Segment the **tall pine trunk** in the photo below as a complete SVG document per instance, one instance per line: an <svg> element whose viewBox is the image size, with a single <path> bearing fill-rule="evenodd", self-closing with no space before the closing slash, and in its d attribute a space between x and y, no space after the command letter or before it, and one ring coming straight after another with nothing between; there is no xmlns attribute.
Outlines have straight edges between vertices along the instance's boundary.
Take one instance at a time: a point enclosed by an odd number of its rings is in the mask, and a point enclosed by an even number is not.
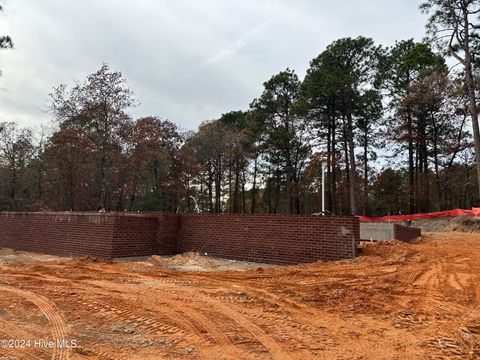
<svg viewBox="0 0 480 360"><path fill-rule="evenodd" d="M347 114L347 131L348 139L349 157L351 174L350 179L349 189L350 195L350 209L351 215L357 215L356 190L356 167L354 147L353 125L352 114L350 109Z"/></svg>
<svg viewBox="0 0 480 360"><path fill-rule="evenodd" d="M256 190L257 180L257 174L258 168L257 170L258 164L257 165L258 157L259 156L255 156L254 163L253 179L252 190L251 212L253 214L254 214L256 210Z"/></svg>
<svg viewBox="0 0 480 360"><path fill-rule="evenodd" d="M465 54L465 72L467 85L469 104L469 110L471 118L474 138L474 146L476 159L476 163L478 192L478 196L480 197L480 133L478 119L478 109L476 103L476 97L474 81L473 77L472 64L472 60L471 55L469 49L469 38L467 30L465 37L465 42L464 46ZM469 27L468 14L465 13L464 20L464 24L468 30Z"/></svg>
<svg viewBox="0 0 480 360"><path fill-rule="evenodd" d="M330 176L331 198L331 211L333 214L337 214L338 210L337 183L336 178L336 162L337 164L336 157L336 120L334 115L330 117L331 125L330 123L331 129L331 138L332 136L331 145L331 172Z"/></svg>
<svg viewBox="0 0 480 360"><path fill-rule="evenodd" d="M415 167L414 162L414 157L413 134L413 124L411 112L407 108L407 122L408 144L408 160L409 182L409 213L411 214L415 213L415 203L414 196L415 192L414 179L414 171Z"/></svg>
<svg viewBox="0 0 480 360"><path fill-rule="evenodd" d="M368 127L366 127L364 135L364 181L363 208L363 214L367 216L368 198L368 187L369 189L368 182L368 131L367 133Z"/></svg>

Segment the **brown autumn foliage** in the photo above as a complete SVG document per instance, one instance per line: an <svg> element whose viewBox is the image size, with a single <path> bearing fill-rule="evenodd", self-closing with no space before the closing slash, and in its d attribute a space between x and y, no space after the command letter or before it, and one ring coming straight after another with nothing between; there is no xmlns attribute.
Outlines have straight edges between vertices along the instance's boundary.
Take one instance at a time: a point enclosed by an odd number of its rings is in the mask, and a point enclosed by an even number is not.
<svg viewBox="0 0 480 360"><path fill-rule="evenodd" d="M196 131L183 131L173 122L152 116L132 119L127 112L135 101L121 74L105 66L71 89L60 85L52 95L52 113L55 118L55 129L40 141L31 130L21 128L13 123L0 123L0 210L147 211L175 212L308 213L319 212L321 204L321 162L327 162L326 187L327 210L337 214L350 214L353 176L357 198L362 200L362 212L368 215L406 213L410 210L409 168L404 156L409 145L414 148L413 161L414 211L429 211L476 205L476 181L471 140L466 122L467 116L465 96L460 79L441 73L433 73L414 82L396 105L394 118L377 121L382 111L379 94L366 92L356 105L366 107L354 110L352 117L355 145L363 150L355 155L356 166L351 166L352 137L341 114L341 102L331 103L327 96L327 111L318 104L303 101L294 72L284 72L272 79L260 100L253 102L249 112L237 111L225 114L218 119L203 122ZM286 101L276 93L285 81L295 93ZM377 161L377 152L383 160Z"/></svg>

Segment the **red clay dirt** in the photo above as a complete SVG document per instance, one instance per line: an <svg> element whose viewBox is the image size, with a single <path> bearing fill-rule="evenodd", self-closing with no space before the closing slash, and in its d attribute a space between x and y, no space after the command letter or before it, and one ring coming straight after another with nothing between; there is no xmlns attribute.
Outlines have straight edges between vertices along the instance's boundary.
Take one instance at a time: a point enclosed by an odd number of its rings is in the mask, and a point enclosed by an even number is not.
<svg viewBox="0 0 480 360"><path fill-rule="evenodd" d="M425 234L421 241L411 244L396 242L368 244L356 260L270 268L249 268L244 271L187 272L172 270L161 261L113 263L88 259L60 259L44 261L35 258L16 263L0 263L0 339L31 340L30 345L22 348L0 348L0 359L276 359L480 359L480 290L478 284L480 273L480 235L459 233ZM38 339L53 341L64 339L76 342L77 347L39 346Z"/></svg>

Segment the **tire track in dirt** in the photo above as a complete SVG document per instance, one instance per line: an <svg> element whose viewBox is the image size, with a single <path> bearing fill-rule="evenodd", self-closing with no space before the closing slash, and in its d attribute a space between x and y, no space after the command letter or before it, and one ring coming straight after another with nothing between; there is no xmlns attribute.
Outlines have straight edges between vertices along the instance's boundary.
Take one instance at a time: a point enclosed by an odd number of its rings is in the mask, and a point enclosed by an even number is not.
<svg viewBox="0 0 480 360"><path fill-rule="evenodd" d="M216 291L212 292L206 291L202 291L202 293L212 298L216 301L241 307L256 324L262 324L262 327L269 328L273 326L276 328L271 332L276 332L278 328L281 328L283 333L288 334L292 332L300 331L305 335L300 339L295 339L287 336L288 340L294 342L296 350L308 348L308 344L317 343L323 338L323 326L316 327L312 326L311 322L300 321L281 304L267 300L263 295L248 288L243 287L240 293L236 287L234 291L235 284L228 290L228 285L224 284L220 286L225 290L220 292ZM249 311L253 308L256 311Z"/></svg>
<svg viewBox="0 0 480 360"><path fill-rule="evenodd" d="M248 332L271 353L274 359L302 359L302 357L290 353L286 353L280 344L257 325L251 321L242 313L234 309L233 307L225 305L223 302L215 300L208 296L201 294L196 288L192 288L192 282L188 283L183 280L183 286L176 287L173 291L182 298L188 298L192 295L203 304L207 304L218 313L228 317ZM156 278L155 285L170 285L177 282L175 280L169 279L169 281L165 282L160 278ZM140 275L141 278L148 279L147 283L152 283L151 277L144 276ZM185 296L185 292L191 292L190 296ZM182 302L182 306L189 306L184 302ZM162 288L162 294L165 295L165 290ZM155 288L150 288L155 291L159 290ZM206 319L207 323L211 322L207 319Z"/></svg>
<svg viewBox="0 0 480 360"><path fill-rule="evenodd" d="M149 335L169 335L182 337L187 334L183 329L169 324L160 322L144 315L138 315L128 310L121 309L105 301L90 301L77 300L78 304L95 311L95 313L100 315L109 319L119 319L126 320L125 323L135 328L140 330Z"/></svg>
<svg viewBox="0 0 480 360"><path fill-rule="evenodd" d="M251 321L240 311L236 310L234 306L228 306L222 302L213 299L206 295L200 293L196 293L196 297L213 308L220 310L225 315L229 317L249 332L269 350L274 359L301 359L293 354L287 354L283 349L279 343L267 334L257 325Z"/></svg>
<svg viewBox="0 0 480 360"><path fill-rule="evenodd" d="M78 303L92 310L109 320L126 320L125 323L135 328L143 331L148 335L157 335L166 336L180 340L191 338L195 344L197 349L204 359L215 359L215 357L208 348L207 339L202 333L206 333L194 322L188 318L183 319L178 316L178 311L170 311L169 308L174 308L168 303L162 303L160 307L155 308L155 312L167 317L177 325L172 325L160 322L144 315L139 315L129 310L125 310L111 304L107 301L85 301ZM95 294L99 292L92 289ZM124 292L126 298L127 296Z"/></svg>
<svg viewBox="0 0 480 360"><path fill-rule="evenodd" d="M423 287L431 289L437 289L440 284L440 278L439 274L442 272L442 267L438 261L434 263L429 265L429 266L416 276L416 278L413 282L414 285Z"/></svg>
<svg viewBox="0 0 480 360"><path fill-rule="evenodd" d="M177 324L183 328L181 328L158 322L152 319L147 318L135 314L129 310L124 310L117 308L110 304L96 301L90 301L88 302L79 302L79 304L87 307L103 315L108 319L126 319L128 324L142 330L147 334L152 335L158 334L165 335L180 335L178 336L193 334L198 351L202 354L204 359L214 359L213 355L206 350L206 344L203 344L204 338L201 331L192 324L192 321L185 321L179 318L177 312L166 312L164 309L161 313L170 317L170 319L175 319ZM55 275L37 274L43 281L49 281L57 283L65 282L65 278L62 278ZM190 280L179 280L167 278L166 283L174 285L185 286L191 286L195 283ZM125 286L132 286L131 282L115 288L116 291L123 292ZM171 308L171 304L163 304L165 309ZM107 272L121 276L126 275L115 272ZM139 276L134 276L134 279L139 279ZM133 291L138 295L138 289ZM111 294L105 294L102 292L103 295L111 296ZM133 285L139 282L134 280ZM89 289L90 291L97 292L93 289ZM86 279L83 283L89 283ZM101 284L105 286L106 282Z"/></svg>
<svg viewBox="0 0 480 360"><path fill-rule="evenodd" d="M42 360L43 357L36 356L27 352L26 349L17 349L5 347L1 347L0 350L1 351L0 355L11 355L15 360L21 351L22 359L37 360ZM11 339L13 334L18 333L18 329L15 327L9 327L7 323L0 320L2 323L2 330L0 330L0 339ZM13 332L5 332L5 330L13 330ZM23 339L27 339L26 337Z"/></svg>
<svg viewBox="0 0 480 360"><path fill-rule="evenodd" d="M294 300L279 296L269 291L263 289L259 289L251 286L244 286L244 290L245 289L255 295L262 298L266 301L280 308L285 312L295 315L296 321L300 320L303 325L311 326L316 324L315 328L322 328L326 325L324 321L320 323L317 322L318 313L318 309L316 309ZM343 322L339 319L335 319L335 322ZM322 313L322 318L324 315Z"/></svg>
<svg viewBox="0 0 480 360"><path fill-rule="evenodd" d="M318 322L317 318L319 315L318 310L304 304L298 303L278 296L266 291L258 291L254 286L246 287L242 283L242 287L261 297L261 295L267 295L267 297L272 297L277 301L270 301L274 306L281 307L283 311L289 313L294 316L270 313L270 323L280 324L284 324L284 329L291 326L295 322L306 331L313 329L323 331L328 324L324 321ZM240 326L249 332L273 354L281 354L277 357L282 358L290 357L301 359L301 355L287 353L283 350L282 346L262 329L248 318L254 318L256 322L261 321L268 324L268 317L253 314L245 315L233 309L233 306L225 306L224 301L213 299L209 296L203 295L200 302L207 303L220 314L226 314ZM174 293L179 289L184 292L192 292L192 296L199 297L198 285L206 275L202 274L188 274L201 281L171 279L163 276L147 276L136 273L131 275L138 279L144 279L143 284L151 286L159 285L166 286ZM236 285L229 281L229 276L222 276L220 281L216 279L211 281L209 285L224 288L231 288ZM373 280L357 278L351 278L345 281L349 284L371 284ZM341 321L338 317L332 318L328 322L341 322L345 328L351 327L351 324ZM259 276L263 281L268 283L277 281L269 276ZM167 293L162 289L162 296ZM185 307L186 305L183 301L181 306ZM324 285L331 282L323 281ZM183 295L184 299L190 296ZM327 316L322 312L322 317ZM390 270L387 274L393 273ZM356 329L361 332L361 328ZM378 306L382 305L379 301ZM284 308L287 303L288 307Z"/></svg>
<svg viewBox="0 0 480 360"><path fill-rule="evenodd" d="M52 326L52 330L53 340L55 345L51 359L54 360L66 360L70 358L71 349L57 346L58 342L64 340L68 340L68 329L59 311L51 301L42 296L29 291L17 289L12 287L0 285L0 289L7 291L23 298L37 306L43 314L49 321Z"/></svg>
<svg viewBox="0 0 480 360"><path fill-rule="evenodd" d="M236 345L232 343L228 337L223 334L216 324L222 325L225 331L228 327L224 320L220 322L221 317L225 317L235 324L235 328L237 331L241 327L246 331L251 333L254 339L266 349L270 351L273 355L281 349L272 345L275 341L265 334L266 335L258 334L265 332L262 330L252 332L247 322L238 321L238 315L231 315L227 312L222 311L218 311L218 305L211 306L207 309L199 309L196 307L189 306L183 301L174 300L174 297L179 298L185 298L185 289L169 289L168 291L162 290L162 294L167 296L169 303L177 305L177 309L182 307L191 310L187 315L191 317L193 316L203 324L208 329L217 335L217 339L221 340L221 345L231 347L234 349ZM200 312L208 310L215 312L213 318L217 320L214 323ZM237 356L242 355L239 351L235 351L233 355ZM198 298L201 294L197 292L195 295ZM289 358L289 357L284 354L284 358ZM191 292L189 288L187 292ZM205 305L204 301L201 305ZM183 311L182 313L186 315Z"/></svg>
<svg viewBox="0 0 480 360"><path fill-rule="evenodd" d="M161 308L156 308L155 310L172 316L178 318L179 308L189 308L189 312L180 311L190 321L181 325L201 338L205 338L203 334L196 327L191 325L191 322L197 322L205 329L209 329L215 333L214 341L228 346L233 346L229 349L235 348L235 345L224 335L220 329L213 328L223 324L219 323L212 325L212 320L201 314L199 310L193 307L188 303L188 299L195 297L203 305L209 304L209 309L214 310L218 315L214 318L218 319L222 316L226 316L231 320L238 325L237 328L243 328L253 336L255 340L262 344L264 348L270 352L274 359L296 359L296 357L286 353L279 344L259 327L248 319L246 316L234 309L199 293L198 289L185 285L181 287L170 288L172 281L164 283L160 280L155 282L155 285L166 285L168 289L162 288L161 290L156 287L147 287L150 291L161 292L162 298L162 302L155 298L149 299L155 304L162 304ZM117 290L121 289L125 290L125 287L132 287L128 284L102 283L103 287ZM137 294L144 292L147 300L151 294L135 287L132 291ZM181 299L187 299L187 301L180 301L172 298L172 294ZM173 308L177 311L170 312L165 309ZM97 281L89 281L92 285L96 285ZM148 279L151 286L151 278L140 276Z"/></svg>
<svg viewBox="0 0 480 360"><path fill-rule="evenodd" d="M28 274L15 279L16 283L26 283L55 291L55 301L75 291L77 299L89 302L101 300L96 306L113 315L96 319L96 310L85 305L86 318L100 327L114 325L121 319L147 334L151 319L160 323L165 321L189 335L202 341L212 358L218 356L219 347L229 348L228 341L232 342L242 356L236 358L270 359L272 351L258 340L248 341L256 337L238 320L236 311L256 326L288 355L302 345L306 346L303 358L377 358L378 352L388 358L420 358L450 356L445 348L462 345L458 334L460 323L479 325L480 315L475 318L471 311L478 309L480 266L470 264L467 255L475 259L480 255L460 245L443 244L441 246L425 244L425 256L399 264L394 248L385 250L385 260L361 258L352 270L342 264L319 264L293 271L281 269L232 274L225 272L194 273L188 272L166 272L162 269L139 265L133 270L123 265L98 263L86 266L75 273L67 271L60 273L57 268L50 272L62 277L62 283L47 276L30 281ZM198 331L198 336L186 326L166 320L166 313L173 317L181 317ZM136 343L129 349L118 350L131 358L134 351L142 351ZM311 329L318 329L319 336L310 341ZM340 295L331 301L328 297L331 290ZM91 330L87 336L94 338L99 330ZM432 346L440 341L442 345L436 351ZM259 351L247 353L243 350L255 348ZM14 269L27 274L28 268ZM68 278L78 280L69 286ZM69 307L66 297L62 309ZM192 357L202 356L196 349ZM46 274L50 271L46 266L41 272ZM474 295L472 301L468 296L471 291ZM323 342L330 337L334 342ZM149 349L144 354L152 356ZM302 358L299 353L295 353L296 358ZM386 307L380 307L382 299ZM217 355L211 348L216 346ZM68 270L77 268L69 265ZM96 285L89 284L97 279ZM210 298L209 303L203 296Z"/></svg>
<svg viewBox="0 0 480 360"><path fill-rule="evenodd" d="M366 341L368 339L372 345L377 344L381 339L377 336L371 330L375 330L384 325L379 321L378 323L374 321L371 329L367 328L363 325L346 321L340 316L334 315L328 312L322 311L315 307L276 294L264 289L260 289L250 285L242 285L244 290L261 298L277 307L290 315L287 316L287 323L295 321L306 327L324 331L327 331L327 344L336 339L341 342L346 332L361 334ZM417 339L413 336L408 336L413 343ZM405 333L405 337L410 334ZM355 346L352 342L350 346Z"/></svg>
<svg viewBox="0 0 480 360"><path fill-rule="evenodd" d="M1 339L11 339L13 335L17 339L22 339L27 340L32 338L32 334L28 332L22 331L19 327L12 324L4 320L0 319L0 328L3 330L0 330L0 334L3 334L3 336L0 336ZM41 359L45 358L42 356L38 357L27 353L26 356L30 356L30 358ZM37 349L36 352L44 354L46 351L43 349Z"/></svg>
<svg viewBox="0 0 480 360"><path fill-rule="evenodd" d="M312 328L321 333L327 334L326 337L321 336L325 341L316 339L316 343L320 348L327 349L335 342L340 343L345 336L345 332L360 334L373 345L378 343L380 338L371 334L365 326L343 320L340 316L335 316L311 306L280 296L263 289L258 289L252 286L243 285L242 289L271 304L285 314L267 312L270 319L261 315L248 315L248 317L253 317L261 321L263 317L264 323L272 323L272 321L278 321L275 325L283 329L287 329L293 323L299 324L299 329L305 331L311 331ZM212 304L223 307L225 311L235 309L235 305L228 307L222 302L215 300L211 300ZM288 353L293 359L304 359L302 353ZM374 321L373 329L377 329L383 323ZM415 336L409 336L410 341L415 342ZM221 287L228 288L230 284L222 284ZM203 294L202 301L209 302L205 298ZM239 312L233 312L234 316L238 316ZM278 358L283 358L281 353Z"/></svg>
<svg viewBox="0 0 480 360"><path fill-rule="evenodd" d="M1 351L0 355L1 355L0 359L3 359L3 356L9 356L5 359L10 360L14 360L19 359L21 358L18 358L19 352L19 350L12 349L6 348L2 348ZM22 358L20 359L34 360L43 360L44 358L34 356L25 352L22 352Z"/></svg>
<svg viewBox="0 0 480 360"><path fill-rule="evenodd" d="M317 309L308 305L297 303L293 300L289 301L292 308L285 306L285 297L272 294L268 291L264 291L262 295L254 292L255 286L250 286L246 291L254 293L262 299L269 298L270 303L277 306L282 307L282 313L269 313L266 317L262 315L260 316L247 312L246 316L251 322L256 323L261 322L263 327L268 321L269 317L278 329L278 324L287 325L292 322L299 323L302 327L307 325L311 329L314 323L314 328L323 329L330 326L324 321L317 322L317 317L324 317L325 314ZM146 276L129 272L125 280L125 273L114 271L109 269L105 272L111 275L118 275L118 278L113 278L108 280L109 283L123 277L122 282L125 281L129 285L157 285L161 283L170 289L183 288L190 288L187 293L191 292L191 296L196 296L199 290L199 285L205 285L212 287L227 287L232 285L232 279L227 279L231 276L225 276L221 274L221 280L216 280L220 277L213 279L208 279L208 274L188 274L188 279L178 279L179 274L175 272L171 274L156 276L153 274L148 274L151 276ZM270 276L255 276L249 277L248 282L259 280L263 283L257 285L260 287L275 288L279 280L269 275ZM348 276L341 281L349 285L368 285L374 283L371 279L354 276ZM387 272L378 275L383 277L397 273L389 268ZM314 282L317 286L324 284L331 284L330 279L324 281ZM104 287L106 283L102 281L95 287ZM327 323L331 321L338 321L338 318L328 318ZM272 300L267 294L274 295L276 299ZM189 311L190 317L189 322L195 321ZM116 293L123 290L120 288L115 288ZM313 282L313 279L306 281L303 279L302 283L307 282ZM265 333L265 329L259 328L261 332ZM342 330L339 330L339 335L342 335ZM240 307L243 312L247 309ZM341 326L350 326L350 323ZM180 303L185 307L185 302ZM222 313L215 309L218 314ZM223 298L219 301L225 302ZM305 314L306 309L310 310ZM290 284L289 280L285 283ZM124 287L123 283L119 286ZM312 274L306 274L310 277ZM241 327L239 323L237 321L238 326ZM306 332L309 329L304 328ZM242 279L234 279L239 281ZM291 285L295 284L295 280ZM293 317L289 316L289 312ZM165 294L162 290L162 295ZM214 309L214 306L209 307ZM209 332L213 331L210 328ZM222 342L217 340L220 344Z"/></svg>
<svg viewBox="0 0 480 360"><path fill-rule="evenodd" d="M414 286L424 289L428 293L430 293L432 297L431 301L440 300L445 303L445 297L451 298L454 293L456 296L455 304L450 300L452 306L459 306L464 307L458 303L458 296L465 300L469 298L473 300L477 297L476 276L473 275L473 269L470 263L462 263L454 258L450 258L445 254L439 254L438 257L442 260L437 260L430 263L421 270L416 272L410 282Z"/></svg>
<svg viewBox="0 0 480 360"><path fill-rule="evenodd" d="M217 325L208 318L201 313L196 309L190 306L186 306L184 302L179 301L175 300L171 297L168 297L168 302L169 303L165 304L168 308L173 307L171 308L179 309L187 307L190 311L188 313L182 310L178 311L182 314L182 317L191 321L197 322L201 326L207 330L209 334L213 335L214 339L222 346L222 351L224 351L235 358L241 358L242 354L230 340L221 329L219 329Z"/></svg>

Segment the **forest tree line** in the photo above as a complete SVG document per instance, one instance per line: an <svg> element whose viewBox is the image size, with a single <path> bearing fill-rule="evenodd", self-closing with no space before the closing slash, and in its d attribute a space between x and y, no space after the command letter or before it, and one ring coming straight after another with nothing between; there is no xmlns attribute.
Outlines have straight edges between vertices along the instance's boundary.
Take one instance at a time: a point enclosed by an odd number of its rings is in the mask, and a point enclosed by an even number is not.
<svg viewBox="0 0 480 360"><path fill-rule="evenodd" d="M312 61L303 80L290 68L275 74L263 84L263 90L245 111L231 111L216 119L203 122L196 131L185 131L173 122L154 116L133 119L128 111L138 103L122 74L105 64L81 82L55 87L50 95L49 109L54 125L52 129L31 130L10 122L0 122L0 211L41 211L45 210L270 213L309 214L321 211L322 163L326 164L326 210L334 214L356 214L375 215L422 212L479 205L478 169L475 155L480 141L475 125L480 63L476 57L480 38L477 34L479 5L477 1L458 0L445 2L430 0L423 5L423 10L432 15L428 24L429 41L402 40L389 47L381 46L368 37L343 38L333 42ZM459 66L450 67L445 60L447 53L459 62ZM460 21L466 13L468 22L459 31Z"/></svg>

